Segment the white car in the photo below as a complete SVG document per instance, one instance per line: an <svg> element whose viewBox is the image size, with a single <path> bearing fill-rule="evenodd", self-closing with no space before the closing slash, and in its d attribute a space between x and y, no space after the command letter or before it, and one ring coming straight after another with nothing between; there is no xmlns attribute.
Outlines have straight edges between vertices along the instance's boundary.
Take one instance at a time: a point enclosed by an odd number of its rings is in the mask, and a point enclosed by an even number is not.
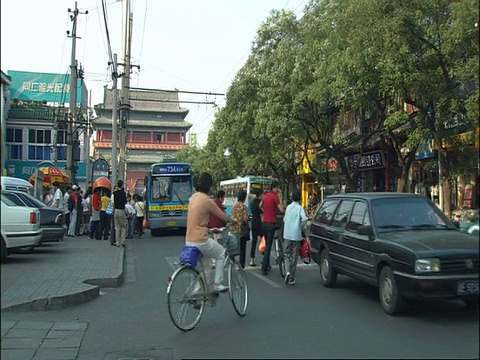
<svg viewBox="0 0 480 360"><path fill-rule="evenodd" d="M1 195L1 252L0 256L2 260L11 253L18 249L25 247L34 247L38 245L42 237L43 231L40 227L40 213L39 209L30 207L19 206L2 194Z"/></svg>

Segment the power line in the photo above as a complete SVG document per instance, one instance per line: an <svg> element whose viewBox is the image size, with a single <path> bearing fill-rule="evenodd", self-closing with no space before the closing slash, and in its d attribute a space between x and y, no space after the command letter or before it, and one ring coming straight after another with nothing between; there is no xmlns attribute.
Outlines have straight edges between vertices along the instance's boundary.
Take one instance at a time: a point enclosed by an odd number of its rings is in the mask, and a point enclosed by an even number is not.
<svg viewBox="0 0 480 360"><path fill-rule="evenodd" d="M102 0L102 5L104 21L106 33L108 47L108 51L109 61L111 62L112 66L112 73L115 73L115 69L113 67L113 56L111 46L110 36L109 34L107 18L106 7L106 0Z"/></svg>
<svg viewBox="0 0 480 360"><path fill-rule="evenodd" d="M143 53L143 49L145 34L147 14L148 4L148 0L146 0L145 9L144 19L143 26L142 36L140 52L139 61L140 64L141 62L142 55ZM138 86L139 77L138 75L137 80L137 84Z"/></svg>
<svg viewBox="0 0 480 360"><path fill-rule="evenodd" d="M173 90L157 89L145 88L129 87L129 89L153 92L162 92L179 93L198 94L205 95L209 95L211 96L216 95L222 96L226 95L222 93L202 92L179 90L177 89Z"/></svg>

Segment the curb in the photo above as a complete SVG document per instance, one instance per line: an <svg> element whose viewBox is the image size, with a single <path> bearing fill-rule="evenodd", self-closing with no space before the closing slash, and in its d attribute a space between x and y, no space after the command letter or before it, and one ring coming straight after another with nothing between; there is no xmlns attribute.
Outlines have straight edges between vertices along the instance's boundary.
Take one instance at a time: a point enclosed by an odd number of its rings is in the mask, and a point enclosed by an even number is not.
<svg viewBox="0 0 480 360"><path fill-rule="evenodd" d="M100 288L117 287L123 284L124 280L125 249L122 249L123 253L123 260L118 264L119 276L111 278L86 279L83 284L91 285L92 287L83 291L70 294L55 296L32 300L26 302L13 305L2 308L0 312L17 312L36 311L55 310L70 307L91 301L100 295Z"/></svg>

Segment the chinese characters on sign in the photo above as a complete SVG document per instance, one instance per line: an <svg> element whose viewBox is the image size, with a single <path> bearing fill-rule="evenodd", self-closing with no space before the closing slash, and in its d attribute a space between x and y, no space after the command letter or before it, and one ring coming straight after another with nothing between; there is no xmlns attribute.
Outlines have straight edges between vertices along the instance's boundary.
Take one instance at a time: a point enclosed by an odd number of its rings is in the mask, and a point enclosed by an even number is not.
<svg viewBox="0 0 480 360"><path fill-rule="evenodd" d="M349 170L354 171L358 168L359 171L366 170L379 169L385 166L383 151L372 151L374 152L364 153L360 158L359 154L347 157L347 162Z"/></svg>
<svg viewBox="0 0 480 360"><path fill-rule="evenodd" d="M70 91L70 84L54 83L39 82L29 81L25 81L22 83L22 87L21 91L41 92L48 93L60 93L64 92L69 93Z"/></svg>

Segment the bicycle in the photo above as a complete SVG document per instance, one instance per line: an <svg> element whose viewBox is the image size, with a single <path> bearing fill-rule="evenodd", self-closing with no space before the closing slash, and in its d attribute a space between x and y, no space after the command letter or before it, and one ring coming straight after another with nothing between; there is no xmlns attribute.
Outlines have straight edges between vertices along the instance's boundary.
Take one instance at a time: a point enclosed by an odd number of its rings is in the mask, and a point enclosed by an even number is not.
<svg viewBox="0 0 480 360"><path fill-rule="evenodd" d="M281 233L280 228L277 227L275 231L273 243L276 259L276 263L278 264L281 277L285 278L286 275L285 260L283 244L283 240L280 233Z"/></svg>
<svg viewBox="0 0 480 360"><path fill-rule="evenodd" d="M203 315L206 306L214 307L220 294L209 290L211 284L205 270L200 263L197 269L188 264L184 264L174 272L169 279L169 283L167 289L167 298L169 315L172 321L177 328L185 332L192 330L198 325ZM228 281L228 289L229 297L236 313L242 318L246 315L248 304L248 290L244 272L239 262L231 255L227 253L229 240L226 228L215 228L208 231L211 233L222 233L224 244L222 244L227 250L224 258ZM180 309L175 309L178 303ZM199 258L203 255L199 254Z"/></svg>

